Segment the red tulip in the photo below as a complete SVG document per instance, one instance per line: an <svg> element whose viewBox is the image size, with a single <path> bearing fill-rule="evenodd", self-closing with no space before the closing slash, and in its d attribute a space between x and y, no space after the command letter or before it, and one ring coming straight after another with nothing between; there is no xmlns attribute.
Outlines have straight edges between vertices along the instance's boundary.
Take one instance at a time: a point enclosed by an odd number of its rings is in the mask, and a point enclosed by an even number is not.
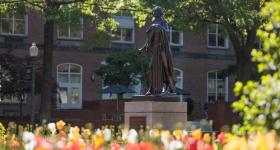
<svg viewBox="0 0 280 150"><path fill-rule="evenodd" d="M116 142L114 142L110 144L110 150L122 150L121 146L119 146L121 145Z"/></svg>
<svg viewBox="0 0 280 150"><path fill-rule="evenodd" d="M188 135L184 135L181 140L183 142L184 142L188 141L189 137Z"/></svg>
<svg viewBox="0 0 280 150"><path fill-rule="evenodd" d="M217 136L217 141L222 144L224 143L225 139L225 134L226 133L222 132Z"/></svg>
<svg viewBox="0 0 280 150"><path fill-rule="evenodd" d="M158 150L158 148L152 145L150 144L152 143L146 142L140 144L140 149L143 150Z"/></svg>
<svg viewBox="0 0 280 150"><path fill-rule="evenodd" d="M125 150L141 150L138 144L127 144Z"/></svg>
<svg viewBox="0 0 280 150"><path fill-rule="evenodd" d="M187 150L197 150L197 140L192 137L189 137L188 139L188 143L186 147Z"/></svg>

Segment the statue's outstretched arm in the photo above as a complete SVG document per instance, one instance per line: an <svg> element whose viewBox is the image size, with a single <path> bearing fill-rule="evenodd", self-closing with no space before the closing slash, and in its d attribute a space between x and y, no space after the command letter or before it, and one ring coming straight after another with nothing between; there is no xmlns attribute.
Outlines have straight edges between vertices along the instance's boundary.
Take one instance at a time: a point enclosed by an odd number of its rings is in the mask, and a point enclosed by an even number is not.
<svg viewBox="0 0 280 150"><path fill-rule="evenodd" d="M143 47L139 49L140 52L147 51L150 49L151 45L152 37L154 30L150 28L149 30L148 28L147 35L147 39Z"/></svg>

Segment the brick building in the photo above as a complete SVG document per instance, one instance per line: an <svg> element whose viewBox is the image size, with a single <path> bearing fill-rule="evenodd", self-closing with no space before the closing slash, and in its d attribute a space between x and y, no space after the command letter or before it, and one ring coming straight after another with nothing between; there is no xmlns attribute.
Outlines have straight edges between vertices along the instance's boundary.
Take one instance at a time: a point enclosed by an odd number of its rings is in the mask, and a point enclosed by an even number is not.
<svg viewBox="0 0 280 150"><path fill-rule="evenodd" d="M94 109L99 109L98 113L110 108L112 104L104 105L103 99L111 98L107 95L103 95L99 92L102 88L102 79L93 72L104 63L105 58L111 53L122 50L129 49L136 49L141 47L145 41L146 37L146 27L140 28L137 27L134 20L128 15L124 13L114 17L119 24L117 31L112 33L116 38L103 47L97 47L93 50L82 50L83 43L87 42L96 31L95 25L90 24L88 20L82 18L75 24L69 24L62 28L57 25L54 33L55 39L55 47L53 59L52 75L58 84L62 103L53 108L53 115L58 118L63 118L63 116L78 116L89 115L86 113L97 113ZM226 76L218 71L225 68L234 61L234 52L232 46L228 37L223 34L221 27L214 24L198 31L190 32L179 32L170 27L170 43L174 59L174 66L176 81L176 86L191 93L191 97L194 102L194 110L191 118L199 119L203 117L204 104L208 102L214 102L219 98L229 101L234 100L232 89L233 89L234 77ZM31 11L28 15L0 16L0 52L3 53L10 51L15 54L24 57L29 55L29 48L32 42L36 42L41 51L44 37L43 32L43 22L42 15ZM1 101L0 106L0 114L4 114L7 109L11 110L17 107L18 104L15 98L6 98ZM28 97L24 105L26 116L30 113L29 99ZM139 92L141 85L135 85L135 90ZM36 105L39 106L40 101L37 95ZM60 113L62 116L56 115Z"/></svg>

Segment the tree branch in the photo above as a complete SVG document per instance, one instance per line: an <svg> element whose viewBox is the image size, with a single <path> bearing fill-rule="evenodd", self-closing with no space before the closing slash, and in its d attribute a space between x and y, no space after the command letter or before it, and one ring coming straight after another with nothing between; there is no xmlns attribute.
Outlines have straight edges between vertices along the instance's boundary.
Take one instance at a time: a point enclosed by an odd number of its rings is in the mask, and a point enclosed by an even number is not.
<svg viewBox="0 0 280 150"><path fill-rule="evenodd" d="M85 2L85 0L49 0L49 2L54 4L57 5L65 5L75 3L81 2Z"/></svg>
<svg viewBox="0 0 280 150"><path fill-rule="evenodd" d="M21 1L17 0L0 0L0 4L4 4L13 3L19 3Z"/></svg>
<svg viewBox="0 0 280 150"><path fill-rule="evenodd" d="M31 2L28 0L24 0L25 2L31 5L33 5L39 8L43 9L44 7L41 5L39 5L44 3L38 1L37 2L35 1Z"/></svg>

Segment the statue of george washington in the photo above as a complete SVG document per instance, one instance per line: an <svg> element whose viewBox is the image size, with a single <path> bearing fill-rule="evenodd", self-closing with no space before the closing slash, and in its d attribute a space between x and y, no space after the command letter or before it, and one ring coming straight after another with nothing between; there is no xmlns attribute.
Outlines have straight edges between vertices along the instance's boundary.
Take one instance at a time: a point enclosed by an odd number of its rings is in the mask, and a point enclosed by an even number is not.
<svg viewBox="0 0 280 150"><path fill-rule="evenodd" d="M166 21L163 17L163 13L161 7L157 6L153 9L153 14L154 20L153 20L151 25L147 31L147 40L143 48L139 49L140 52L146 51L148 53L149 57L148 90L145 95L158 95L162 94L173 93L174 91L173 76L173 67L171 51L170 49L168 36L169 32L169 29Z"/></svg>

